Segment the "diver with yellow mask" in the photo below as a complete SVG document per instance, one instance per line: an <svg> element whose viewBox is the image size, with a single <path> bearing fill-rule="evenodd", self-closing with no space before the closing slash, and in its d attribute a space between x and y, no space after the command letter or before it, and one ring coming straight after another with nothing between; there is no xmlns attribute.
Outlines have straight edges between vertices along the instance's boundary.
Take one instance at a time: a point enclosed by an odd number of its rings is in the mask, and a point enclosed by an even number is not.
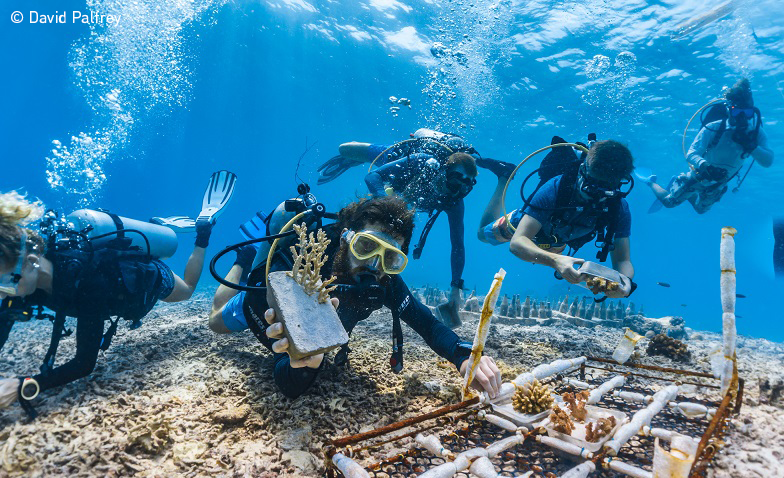
<svg viewBox="0 0 784 478"><path fill-rule="evenodd" d="M209 320L209 328L219 334L239 332L249 328L266 349L274 353L273 377L281 393L290 398L297 398L308 390L324 366L324 354L293 360L287 353L289 347L283 324L277 321L267 301L266 278L270 271L292 270L292 259L289 245L293 244L286 226L295 223L305 223L312 232L321 226L330 242L325 253L326 261L321 269L322 277L336 276L335 289L330 295L344 329L350 335L355 326L383 307L389 308L392 315L392 352L389 363L392 370L398 374L403 369L403 337L401 320L415 330L435 353L451 362L462 375L468 371L468 359L471 353L471 342L462 342L457 335L436 318L430 310L413 296L400 275L408 265L408 252L414 227L414 213L402 198L391 196L359 200L344 207L336 215L325 213L322 205L301 184L299 197L286 201L267 217L267 236L243 242L222 251L212 261L211 272L222 285L216 292ZM253 241L260 242L261 246L253 266L236 262L224 279L217 275L213 264L224 254L231 250L241 251L244 246ZM473 385L495 397L501 384L500 373L492 358L483 356ZM340 365L347 363L350 350L346 344L335 356L334 363ZM249 266L252 270L245 285L238 283ZM334 223L322 225L321 218L334 219ZM273 238L281 242L268 244Z"/></svg>

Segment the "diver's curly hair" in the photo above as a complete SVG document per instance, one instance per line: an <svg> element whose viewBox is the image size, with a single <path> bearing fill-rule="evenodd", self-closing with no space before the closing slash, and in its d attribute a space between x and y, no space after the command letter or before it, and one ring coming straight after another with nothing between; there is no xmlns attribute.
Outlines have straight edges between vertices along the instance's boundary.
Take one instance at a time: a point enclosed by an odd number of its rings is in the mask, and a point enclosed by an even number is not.
<svg viewBox="0 0 784 478"><path fill-rule="evenodd" d="M395 236L400 236L405 239L400 249L407 254L409 245L414 229L414 219L415 213L402 198L395 196L387 196L369 199L364 198L350 204L339 211L337 223L340 230L344 228L359 231L371 224L377 224L381 226L382 232Z"/></svg>
<svg viewBox="0 0 784 478"><path fill-rule="evenodd" d="M40 201L29 201L22 195L15 191L0 194L0 265L6 268L16 262L20 253L20 243L23 226L38 220L43 215L44 207ZM25 229L27 236L27 251L43 253L45 244L40 234L29 229Z"/></svg>

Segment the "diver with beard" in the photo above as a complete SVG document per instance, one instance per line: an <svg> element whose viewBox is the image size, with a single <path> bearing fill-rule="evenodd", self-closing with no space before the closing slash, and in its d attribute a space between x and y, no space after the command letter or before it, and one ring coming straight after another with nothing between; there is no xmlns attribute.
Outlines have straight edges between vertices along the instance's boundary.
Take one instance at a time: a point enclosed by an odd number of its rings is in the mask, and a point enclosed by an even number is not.
<svg viewBox="0 0 784 478"><path fill-rule="evenodd" d="M336 222L322 227L331 241L326 251L327 262L321 269L323 276L337 276L337 289L332 292L332 301L346 331L350 334L357 323L368 318L372 312L386 306L392 311L393 349L389 366L398 374L403 368L403 341L401 320L415 330L436 353L450 361L462 375L467 373L471 344L460 340L456 334L435 318L428 308L415 299L400 276L408 263L407 253L414 226L414 213L402 199L390 196L381 198L363 199L350 204L339 211ZM265 284L266 258L270 247L261 246L246 284L253 289L237 293L234 287L221 286L216 293L209 319L209 328L217 333L233 333L249 328L265 347L274 353L274 380L281 392L289 398L297 398L310 387L323 367L323 354L292 361L287 353L288 341L284 336L283 323L276 322L274 312L267 304ZM501 384L500 371L491 357L482 356L473 385L495 397ZM291 270L292 264L288 241L275 250L270 267L270 271ZM282 204L270 217L267 233L281 230L279 226L287 217ZM225 278L236 283L246 270L248 261L239 258ZM347 363L349 350L347 344L336 354L335 363L341 365ZM302 219L307 224L313 219Z"/></svg>
<svg viewBox="0 0 784 478"><path fill-rule="evenodd" d="M654 212L662 206L672 208L688 200L698 214L704 214L727 192L729 180L737 176L748 158L766 168L770 167L773 161L773 151L768 147L766 134L762 127L761 112L754 104L749 81L743 78L725 93L725 101L713 106L708 113L708 117L721 118L703 124L687 153L687 158L691 171L674 176L666 189L656 183L656 176L640 177L644 182L650 186L657 199L649 212ZM739 187L746 175L738 181Z"/></svg>
<svg viewBox="0 0 784 478"><path fill-rule="evenodd" d="M571 144L556 135L551 143L552 149L539 168L528 177L538 172L542 181L529 197L523 196L524 206L503 216L503 197L506 181L499 177L499 184L485 210L477 233L480 241L494 245L510 242L510 252L525 261L554 268L557 277L575 285L587 279L577 268L587 261L571 256L585 244L594 240L599 250L597 257L603 263L611 254L613 268L629 280L616 290L608 290L603 287L590 287L594 294L602 293L611 298L628 297L637 286L631 281L635 272L630 257L631 214L625 198L632 189L633 158L628 148L615 140L597 141L593 133L589 137L590 150L584 147L584 153L579 159L571 147L554 145ZM571 254L562 254L568 247Z"/></svg>
<svg viewBox="0 0 784 478"><path fill-rule="evenodd" d="M371 162L381 166L366 175L365 181L370 192L374 197L398 195L420 212L427 212L429 217L412 255L414 259L419 259L430 231L441 212L445 212L449 223L451 250L451 292L447 302L438 306L437 314L444 323L453 328L460 326L459 309L464 282L462 276L465 265L464 226L465 198L476 184L477 166L489 169L499 176L509 176L515 165L483 157L460 136L421 128L411 135L411 139L402 141L392 146L353 142L342 144L339 149L341 154L321 166L320 184L334 178L328 174L339 165L346 167L365 162ZM324 168L333 161L335 168Z"/></svg>
<svg viewBox="0 0 784 478"><path fill-rule="evenodd" d="M227 171L220 171L211 176L198 220L183 217L157 218L155 224L121 217L105 211L82 209L63 217L52 211L44 213L40 203L27 201L16 191L0 195L0 347L4 345L15 322L29 320L35 316L51 319L54 323L51 340L40 373L32 376L0 379L0 410L18 400L23 409L33 418L36 414L30 401L43 391L61 386L87 376L94 370L100 351L107 350L116 331L120 317L129 321L131 330L141 326L141 321L159 301L174 303L189 300L197 286L202 272L206 251L214 224L233 194L236 175ZM173 229L196 233L194 248L181 279L161 260L172 256L177 249L178 239ZM60 340L72 333L65 326L66 317L76 318L76 353L71 360L55 367L55 357ZM24 227L44 216L36 230Z"/></svg>

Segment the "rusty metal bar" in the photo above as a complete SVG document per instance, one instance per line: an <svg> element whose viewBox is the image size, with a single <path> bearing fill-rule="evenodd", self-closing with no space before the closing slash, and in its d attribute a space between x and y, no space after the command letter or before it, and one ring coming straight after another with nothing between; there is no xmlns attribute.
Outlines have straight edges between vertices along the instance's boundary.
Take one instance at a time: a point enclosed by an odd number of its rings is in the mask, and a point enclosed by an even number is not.
<svg viewBox="0 0 784 478"><path fill-rule="evenodd" d="M382 445L406 438L412 437L419 433L439 426L443 426L445 423L437 423L433 424L433 425L422 427L405 434L396 436L392 438L377 442L375 442L369 445L358 448L351 448L354 453L378 447ZM476 411L472 409L472 411L465 413L454 418L454 421L458 421L466 418Z"/></svg>
<svg viewBox="0 0 784 478"><path fill-rule="evenodd" d="M635 364L619 364L613 360L594 357L586 357L587 360L614 365L658 371L673 373L681 375L688 375L706 378L715 379L712 374L701 372L682 370L651 365Z"/></svg>
<svg viewBox="0 0 784 478"><path fill-rule="evenodd" d="M699 443L695 460L691 468L689 476L700 476L710 462L717 451L718 444L709 443L712 438L719 440L722 436L722 430L729 418L729 409L733 396L733 390L737 391L739 388L739 378L737 375L737 366L734 367L733 374L733 379L715 415L709 424Z"/></svg>
<svg viewBox="0 0 784 478"><path fill-rule="evenodd" d="M736 399L735 407L733 411L735 415L739 414L742 406L744 390L745 380L741 378L738 378L738 391Z"/></svg>
<svg viewBox="0 0 784 478"><path fill-rule="evenodd" d="M330 445L336 448L342 447L385 434L435 418L439 417L475 404L479 403L479 396L453 405L446 406L431 412L425 414L400 421L395 423L366 432L330 441Z"/></svg>
<svg viewBox="0 0 784 478"><path fill-rule="evenodd" d="M645 378L662 381L666 381L666 378L650 376L634 372L625 372L612 369L608 368L604 368L595 366L588 365L585 367L605 371L623 373L640 377ZM686 381L680 381L680 383L693 385L706 388L717 389L721 388L718 386Z"/></svg>

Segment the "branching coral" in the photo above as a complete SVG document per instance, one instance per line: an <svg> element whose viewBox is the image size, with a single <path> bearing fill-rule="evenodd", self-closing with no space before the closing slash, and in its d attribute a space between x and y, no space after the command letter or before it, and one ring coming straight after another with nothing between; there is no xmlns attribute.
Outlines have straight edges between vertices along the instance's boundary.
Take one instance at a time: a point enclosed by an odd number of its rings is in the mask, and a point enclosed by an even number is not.
<svg viewBox="0 0 784 478"><path fill-rule="evenodd" d="M322 280L320 272L329 257L324 254L330 242L323 230L319 229L315 237L313 233L308 234L306 223L293 226L299 238L299 243L290 247L294 260L292 271L287 274L302 286L309 296L318 291L318 303L325 303L329 298L329 294L336 286L327 287L337 278L333 276L327 280Z"/></svg>
<svg viewBox="0 0 784 478"><path fill-rule="evenodd" d="M689 361L691 357L691 354L688 350L686 344L678 340L663 334L659 334L652 337L648 345L647 350L648 355L663 355L679 361Z"/></svg>
<svg viewBox="0 0 784 478"><path fill-rule="evenodd" d="M586 402L589 394L586 390L578 393L564 393L562 396L563 399L569 406L571 416L581 423L585 420L587 413L585 409Z"/></svg>
<svg viewBox="0 0 784 478"><path fill-rule="evenodd" d="M616 419L612 415L607 418L602 418L595 422L588 423L586 427L586 440L589 442L598 442L603 437L610 433L616 425Z"/></svg>
<svg viewBox="0 0 784 478"><path fill-rule="evenodd" d="M553 399L551 395L551 391L549 387L541 384L537 379L532 382L527 383L521 387L515 385L517 389L512 398L512 404L514 409L520 413L535 414L551 409L553 404Z"/></svg>
<svg viewBox="0 0 784 478"><path fill-rule="evenodd" d="M551 422L553 425L553 429L559 432L567 435L571 435L571 432L576 428L570 417L568 413L559 407L554 407L552 412L549 417Z"/></svg>

